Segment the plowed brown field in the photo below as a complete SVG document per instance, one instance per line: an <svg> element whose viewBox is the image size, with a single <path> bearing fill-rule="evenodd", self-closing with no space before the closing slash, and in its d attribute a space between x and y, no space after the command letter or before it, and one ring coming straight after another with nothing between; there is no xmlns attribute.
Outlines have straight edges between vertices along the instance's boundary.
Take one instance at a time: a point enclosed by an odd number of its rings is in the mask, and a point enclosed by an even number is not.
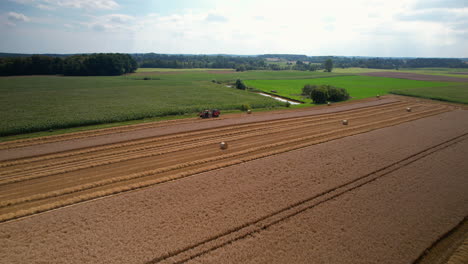
<svg viewBox="0 0 468 264"><path fill-rule="evenodd" d="M296 229L298 222L306 223L312 208L322 211L323 221L327 221L326 215L337 214L344 204L359 211L361 216L381 221L386 217L380 213L376 215L361 204L369 193L376 193L371 208L387 205L396 196L406 201L411 209L430 203L434 196L451 191L419 216L429 217L435 213L439 222L422 225L431 230L415 243L412 249L402 255L407 260L414 260L430 245L468 213L466 192L467 182L462 176L467 168L463 162L467 155L468 123L467 112L452 106L418 100L393 100L368 102L340 108L325 108L314 111L255 117L245 122L240 120L251 118L239 116L232 119L201 122L197 128L193 120L146 125L154 127L125 128L74 134L79 138L54 137L59 141L44 139L5 143L0 168L0 222L0 258L10 263L32 262L57 263L132 263L183 262L191 260L216 263L263 262L309 262L314 259L300 253L315 246L323 254L331 244L305 238L314 236L306 226ZM140 192L133 192L14 221L10 220L62 207L153 185ZM106 136L117 134L114 142L82 147L84 138ZM387 244L398 245L402 237L417 238L414 229L407 235L399 228ZM159 128L153 135L125 141L124 134ZM342 263L348 256L342 254L326 257L310 253L322 262ZM286 248L298 243L294 238L305 239L301 247L287 249L297 257L281 252L282 241L288 241ZM410 211L398 212L412 224L420 222L420 217L412 217ZM71 144L66 150L53 151L57 142ZM37 148L40 155L24 155L23 149ZM428 181L423 189L406 187L418 185L425 177ZM369 263L381 263L380 259L364 254ZM449 205L446 218L440 218L441 207ZM431 172L436 170L447 173L440 179ZM221 140L229 144L227 151L219 148ZM333 204L343 197L345 201L335 210ZM25 242L34 248L23 255ZM354 213L345 210L349 218L359 221ZM328 227L316 224L320 234ZM400 186L389 193L385 186ZM398 257L393 257L387 263L398 263ZM350 120L348 125L342 125L342 119ZM62 249L51 249L64 242ZM164 130L173 124L181 127ZM363 229L370 220L360 223ZM409 180L413 185L399 184ZM408 170L403 181L401 173ZM59 230L66 230L64 234L58 235ZM192 128L181 130L186 124ZM390 218L396 217L390 209ZM274 252L264 247L280 250ZM393 255L398 247L392 247ZM42 256L46 250L50 255Z"/></svg>

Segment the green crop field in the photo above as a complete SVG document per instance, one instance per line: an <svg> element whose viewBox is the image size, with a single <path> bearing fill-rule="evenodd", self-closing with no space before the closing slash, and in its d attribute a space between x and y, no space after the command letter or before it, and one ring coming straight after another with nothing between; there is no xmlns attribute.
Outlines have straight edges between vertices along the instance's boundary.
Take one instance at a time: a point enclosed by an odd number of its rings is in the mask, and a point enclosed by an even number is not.
<svg viewBox="0 0 468 264"><path fill-rule="evenodd" d="M130 78L157 77L166 80L172 80L176 81L180 80L195 81L205 81L209 80L226 81L230 81L238 79L247 80L255 80L259 79L266 80L299 79L305 79L325 77L351 75L346 73L330 73L319 71L314 72L306 71L259 71L231 72L204 70L198 70L187 71L184 69L165 73L156 71L140 72L123 78Z"/></svg>
<svg viewBox="0 0 468 264"><path fill-rule="evenodd" d="M453 77L462 78L468 78L468 73L467 75L468 69L464 68L424 68L410 69L404 68L399 70L399 71L404 72L422 74L433 75L437 75Z"/></svg>
<svg viewBox="0 0 468 264"><path fill-rule="evenodd" d="M178 72L185 71L183 72L194 71L233 71L233 69L216 69L200 68L182 69L164 68L138 68L136 72L138 73L153 72Z"/></svg>
<svg viewBox="0 0 468 264"><path fill-rule="evenodd" d="M430 75L436 75L453 77L464 78L468 78L468 69L458 68L402 68L398 70L392 69L380 69L362 68L358 68L352 67L350 68L334 68L332 72L339 74L355 74L375 72L401 72L421 74Z"/></svg>
<svg viewBox="0 0 468 264"><path fill-rule="evenodd" d="M278 95L310 103L311 99L305 99L300 95L302 89L305 84L312 84L319 85L326 84L341 88L345 88L353 99L358 99L372 97L378 95L388 94L390 91L415 88L432 87L444 87L453 86L455 83L445 82L434 82L410 80L380 77L358 76L341 76L339 77L334 77L296 80L249 80L245 82L247 86L268 92L272 90L276 90Z"/></svg>
<svg viewBox="0 0 468 264"><path fill-rule="evenodd" d="M452 86L446 87L427 87L410 89L394 91L391 93L397 94L424 98L444 101L460 103L468 104L468 83L463 85Z"/></svg>
<svg viewBox="0 0 468 264"><path fill-rule="evenodd" d="M358 74L362 73L379 72L390 71L394 71L396 70L379 69L361 68L353 67L349 67L351 68L334 68L333 71L334 73L349 74Z"/></svg>
<svg viewBox="0 0 468 264"><path fill-rule="evenodd" d="M193 69L189 70L159 69L140 69L137 73L123 76L103 77L24 76L0 77L0 117L0 136L11 135L67 128L128 121L167 116L186 115L192 116L201 109L210 108L218 108L224 110L239 109L242 104L247 104L254 108L268 108L284 106L284 103L252 93L226 87L237 79L293 79L316 78L326 76L336 76L336 74L317 72L283 71L278 72L268 71L228 72L221 70Z"/></svg>
<svg viewBox="0 0 468 264"><path fill-rule="evenodd" d="M6 77L0 78L0 125L0 136L32 132L44 130L123 121L171 115L178 115L196 112L206 108L239 109L242 104L248 104L252 107L257 108L277 107L284 104L272 99L248 92L226 87L226 85L216 84L209 81L192 81L182 78L174 80L151 80L147 81L128 77L71 77L49 76L33 76L31 77Z"/></svg>

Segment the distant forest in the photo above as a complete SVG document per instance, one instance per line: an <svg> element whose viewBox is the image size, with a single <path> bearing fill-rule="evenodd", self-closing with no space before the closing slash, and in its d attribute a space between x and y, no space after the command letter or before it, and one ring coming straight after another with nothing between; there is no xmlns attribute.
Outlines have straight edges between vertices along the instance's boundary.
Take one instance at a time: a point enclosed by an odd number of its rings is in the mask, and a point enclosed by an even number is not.
<svg viewBox="0 0 468 264"><path fill-rule="evenodd" d="M445 58L388 58L366 57L322 56L314 56L283 54L269 54L254 56L222 55L174 55L150 53L140 54L127 54L111 53L67 55L59 54L36 55L0 53L0 75L6 76L11 75L56 74L83 76L119 75L134 72L138 67L145 68L174 68L179 69L202 68L227 68L239 71L254 70L308 70L312 71L324 69L324 62L331 59L335 68L346 68L353 67L385 69L439 67L454 68L468 68L468 63L467 59Z"/></svg>
<svg viewBox="0 0 468 264"><path fill-rule="evenodd" d="M218 55L170 55L162 54L149 53L145 54L132 54L133 58L138 62L140 68L177 68L181 69L186 68L223 68L236 69L240 71L251 70L266 69L267 65L264 59L259 56L240 56Z"/></svg>
<svg viewBox="0 0 468 264"><path fill-rule="evenodd" d="M136 61L128 54L108 53L106 54L103 53L99 54L87 54L57 57L53 56L38 55L14 57L12 56L0 57L0 75L4 76L19 75L53 75L60 74L72 76L102 76L119 75L134 72L138 66Z"/></svg>
<svg viewBox="0 0 468 264"><path fill-rule="evenodd" d="M460 59L444 58L390 58L356 57L320 56L293 55L285 54L268 54L256 56L215 55L170 55L162 54L149 53L145 54L132 54L141 68L228 68L235 69L239 71L250 70L316 70L323 69L323 65L326 60L332 59L334 67L345 68L354 67L384 69L413 68L436 67L461 68L467 68L468 64ZM272 59L285 62L284 65L270 61Z"/></svg>

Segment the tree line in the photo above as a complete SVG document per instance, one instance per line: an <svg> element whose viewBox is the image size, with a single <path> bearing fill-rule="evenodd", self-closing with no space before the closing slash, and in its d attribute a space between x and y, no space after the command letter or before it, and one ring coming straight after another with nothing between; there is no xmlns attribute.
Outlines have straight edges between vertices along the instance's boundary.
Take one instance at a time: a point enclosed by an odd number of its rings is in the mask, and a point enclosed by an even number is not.
<svg viewBox="0 0 468 264"><path fill-rule="evenodd" d="M463 61L463 60L455 58L373 58L351 57L328 57L328 59L332 59L336 68L342 68L357 67L364 68L387 69L412 68L427 68L432 67L455 68L468 68L468 64Z"/></svg>
<svg viewBox="0 0 468 264"><path fill-rule="evenodd" d="M129 54L109 53L100 53L98 54L87 54L75 55L64 57L59 57L39 55L35 55L24 57L6 57L0 58L0 75L4 76L19 75L51 75L60 74L74 76L99 76L120 75L133 72L139 67L137 63Z"/></svg>
<svg viewBox="0 0 468 264"><path fill-rule="evenodd" d="M141 68L176 68L180 69L191 68L224 68L235 69L238 71L266 69L266 64L264 59L257 56L240 56L218 55L174 55L150 53L144 54L132 54L133 57L138 63Z"/></svg>
<svg viewBox="0 0 468 264"><path fill-rule="evenodd" d="M142 54L125 54L113 53L66 55L33 55L0 53L0 75L62 74L67 75L118 75L133 72L139 67L144 68L174 68L178 69L197 68L227 68L239 71L254 70L289 70L312 71L321 70L330 71L329 62L333 61L333 68L346 68L353 67L386 69L437 67L456 68L468 68L466 61L453 58L387 58L365 57L317 56L278 54L270 54L254 56L220 55L174 55L150 53ZM279 63L268 58L283 61Z"/></svg>

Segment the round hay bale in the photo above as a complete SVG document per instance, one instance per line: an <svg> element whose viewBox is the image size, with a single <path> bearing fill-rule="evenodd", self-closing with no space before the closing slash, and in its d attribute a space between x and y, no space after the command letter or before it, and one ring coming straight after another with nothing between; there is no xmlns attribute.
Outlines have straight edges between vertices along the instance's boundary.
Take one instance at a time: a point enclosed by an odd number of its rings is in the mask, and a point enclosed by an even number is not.
<svg viewBox="0 0 468 264"><path fill-rule="evenodd" d="M247 111L247 114L251 114L252 112L249 108Z"/></svg>
<svg viewBox="0 0 468 264"><path fill-rule="evenodd" d="M411 112L413 110L409 107L407 107L406 110L407 112Z"/></svg>
<svg viewBox="0 0 468 264"><path fill-rule="evenodd" d="M220 149L224 150L228 148L228 144L225 142L221 142L220 145Z"/></svg>
<svg viewBox="0 0 468 264"><path fill-rule="evenodd" d="M342 120L342 124L344 125L348 125L348 120Z"/></svg>

